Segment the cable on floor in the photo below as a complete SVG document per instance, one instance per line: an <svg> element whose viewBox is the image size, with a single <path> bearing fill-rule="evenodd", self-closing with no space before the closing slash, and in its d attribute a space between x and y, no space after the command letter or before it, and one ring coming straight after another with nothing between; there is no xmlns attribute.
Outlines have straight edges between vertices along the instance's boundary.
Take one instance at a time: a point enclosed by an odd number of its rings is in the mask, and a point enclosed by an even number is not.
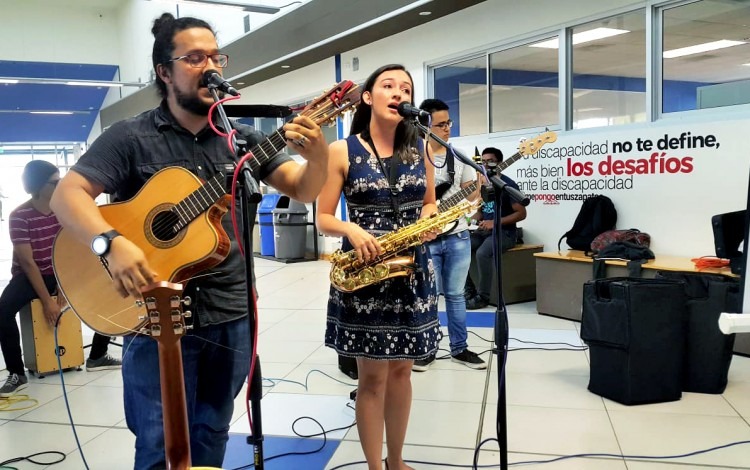
<svg viewBox="0 0 750 470"><path fill-rule="evenodd" d="M76 427L72 415L65 385L63 369L61 362L60 354L56 354L59 375L60 377L64 401L71 426L78 450L85 468L87 470L89 469L77 432ZM70 308L69 304L62 310L55 323L54 330L55 351L59 351L58 332L60 319ZM63 454L63 460L66 458Z"/></svg>
<svg viewBox="0 0 750 470"><path fill-rule="evenodd" d="M39 404L37 400L25 394L14 394L13 396L5 398L0 398L0 412L6 412L21 411L31 409ZM31 402L32 404L25 406L11 407L24 402Z"/></svg>
<svg viewBox="0 0 750 470"><path fill-rule="evenodd" d="M66 456L65 453L57 451L43 451L26 456L13 458L0 462L0 469L15 468L8 466L8 464L26 461L33 464L43 466L48 466L60 463L65 460ZM57 460L43 461L34 460L37 457L48 454L54 455L60 457Z"/></svg>
<svg viewBox="0 0 750 470"><path fill-rule="evenodd" d="M318 448L308 451L298 451L288 452L272 456L264 459L264 463L267 462L284 457L296 455L308 455L320 452L324 449L327 443L327 434L338 431L350 429L356 425L356 421L350 425L340 427L328 430L325 429L320 422L313 418L308 416L303 416L296 419L292 424L292 430L298 437L305 438L312 438L320 436L323 436L323 442ZM302 434L295 429L295 425L300 421L306 419L310 420L319 426L322 432L308 435ZM254 463L245 466L237 467L231 470L242 470L249 469L254 467ZM348 402L347 407L354 409Z"/></svg>
<svg viewBox="0 0 750 470"><path fill-rule="evenodd" d="M540 464L551 463L564 460L576 458L594 458L605 457L634 460L665 460L683 458L707 453L739 445L750 444L750 439L743 441L738 441L727 444L677 455L661 456L631 455L603 453L594 453L574 454L557 457L548 460L528 461L524 461L509 463L509 466ZM480 450L487 442L497 442L497 438L488 438L480 443L479 447L475 449L474 462L472 469L487 468L486 465L478 466L477 462Z"/></svg>

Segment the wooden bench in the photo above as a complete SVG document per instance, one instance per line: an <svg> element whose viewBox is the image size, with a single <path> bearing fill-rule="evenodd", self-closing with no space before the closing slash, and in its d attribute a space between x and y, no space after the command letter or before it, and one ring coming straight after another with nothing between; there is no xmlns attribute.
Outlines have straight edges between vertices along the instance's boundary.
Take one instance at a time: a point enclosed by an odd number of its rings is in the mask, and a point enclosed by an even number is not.
<svg viewBox="0 0 750 470"><path fill-rule="evenodd" d="M535 299L537 294L537 286L534 255L543 251L543 245L521 244L505 252L502 258L503 297L506 304L530 301ZM490 297L490 304L497 305L497 276L493 274L492 286ZM478 270L474 257L471 262L469 274L474 284L478 286Z"/></svg>
<svg viewBox="0 0 750 470"><path fill-rule="evenodd" d="M545 252L535 253L536 261L536 293L537 311L542 314L578 321L581 320L583 285L586 281L593 279L593 259L577 249L558 252ZM728 268L697 270L689 257L659 255L643 264L642 278L654 278L657 271L698 272L734 276ZM606 260L606 277L628 277L627 262L618 260ZM736 335L735 352L750 356L750 333Z"/></svg>

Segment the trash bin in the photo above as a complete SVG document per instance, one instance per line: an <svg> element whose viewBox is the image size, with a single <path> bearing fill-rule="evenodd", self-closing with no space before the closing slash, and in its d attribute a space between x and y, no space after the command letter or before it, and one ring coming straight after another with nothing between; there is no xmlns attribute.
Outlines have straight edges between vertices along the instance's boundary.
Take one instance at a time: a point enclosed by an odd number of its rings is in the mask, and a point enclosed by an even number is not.
<svg viewBox="0 0 750 470"><path fill-rule="evenodd" d="M686 344L683 383L683 391L688 392L718 394L724 393L728 380L728 373L733 355L735 334L725 335L719 330L718 321L721 312L740 313L742 305L739 280L716 274L658 271L655 278L671 279L680 281L684 283L687 298L686 327Z"/></svg>
<svg viewBox="0 0 750 470"><path fill-rule="evenodd" d="M589 345L590 365L590 379L588 388L591 392L626 405L673 401L681 399L682 383L682 373L685 338L686 296L683 284L679 281L663 279L609 278L585 282L583 290L583 304L581 338Z"/></svg>
<svg viewBox="0 0 750 470"><path fill-rule="evenodd" d="M258 209L260 233L260 254L264 256L274 256L275 251L273 219L273 212L276 207L277 203L281 196L280 194L265 194Z"/></svg>
<svg viewBox="0 0 750 470"><path fill-rule="evenodd" d="M306 245L307 223L307 216L308 212L305 204L294 200L286 196L281 196L278 200L276 207L273 211L273 226L275 241L275 257L285 259L304 258Z"/></svg>

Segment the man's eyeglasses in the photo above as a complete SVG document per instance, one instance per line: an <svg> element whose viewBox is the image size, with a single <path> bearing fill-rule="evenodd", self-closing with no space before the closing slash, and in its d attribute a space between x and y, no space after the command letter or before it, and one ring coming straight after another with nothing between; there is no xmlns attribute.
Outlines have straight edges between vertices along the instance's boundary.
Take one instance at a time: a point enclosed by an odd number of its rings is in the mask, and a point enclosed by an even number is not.
<svg viewBox="0 0 750 470"><path fill-rule="evenodd" d="M449 120L442 122L434 124L433 123L433 127L436 127L442 129L448 129L452 128L453 122L453 121L449 119Z"/></svg>
<svg viewBox="0 0 750 470"><path fill-rule="evenodd" d="M171 58L170 62L181 60L183 60L192 67L199 68L206 65L208 58L210 58L215 65L222 68L227 67L229 56L225 54L218 54L191 53L179 57Z"/></svg>

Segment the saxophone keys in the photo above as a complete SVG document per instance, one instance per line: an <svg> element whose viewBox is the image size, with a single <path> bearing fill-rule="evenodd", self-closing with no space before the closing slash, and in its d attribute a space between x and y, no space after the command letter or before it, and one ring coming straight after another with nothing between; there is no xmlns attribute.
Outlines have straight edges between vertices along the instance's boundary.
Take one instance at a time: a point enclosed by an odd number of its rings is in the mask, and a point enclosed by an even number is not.
<svg viewBox="0 0 750 470"><path fill-rule="evenodd" d="M389 267L382 263L381 263L374 266L374 273L375 277L377 280L381 280L385 279L388 275L390 271Z"/></svg>
<svg viewBox="0 0 750 470"><path fill-rule="evenodd" d="M369 267L363 269L358 275L358 280L362 285L366 285L373 282L376 278L374 270Z"/></svg>

